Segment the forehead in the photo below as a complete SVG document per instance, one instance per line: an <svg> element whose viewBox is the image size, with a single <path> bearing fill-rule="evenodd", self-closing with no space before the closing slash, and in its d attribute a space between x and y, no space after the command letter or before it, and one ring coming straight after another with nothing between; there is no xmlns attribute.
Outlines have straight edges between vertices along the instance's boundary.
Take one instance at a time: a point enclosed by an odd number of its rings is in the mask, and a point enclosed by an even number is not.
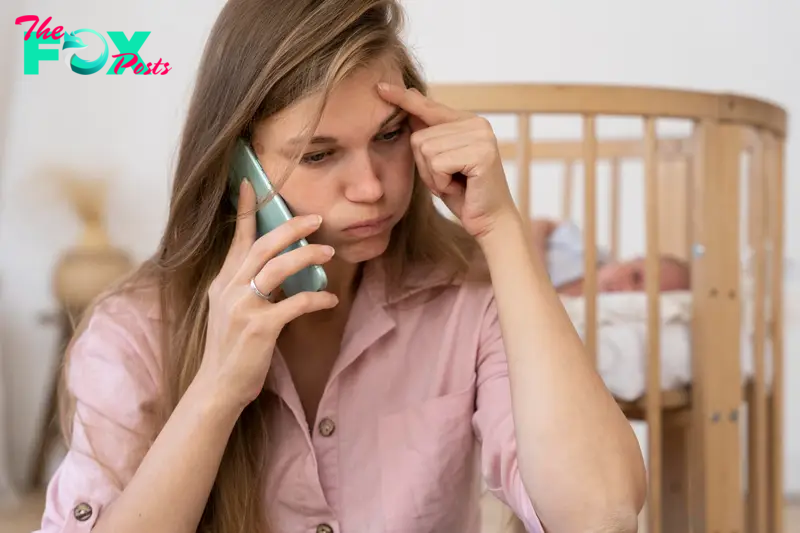
<svg viewBox="0 0 800 533"><path fill-rule="evenodd" d="M327 100L314 135L334 137L345 143L349 141L361 141L374 135L378 126L394 108L377 94L376 84L383 81L395 84L403 84L402 73L394 62L387 60L376 60L370 64L360 68L341 81L328 96ZM273 146L279 145L294 137L303 134L312 123L322 100L322 95L314 95L302 99L289 107L270 117L256 128L256 137L267 145L268 150Z"/></svg>

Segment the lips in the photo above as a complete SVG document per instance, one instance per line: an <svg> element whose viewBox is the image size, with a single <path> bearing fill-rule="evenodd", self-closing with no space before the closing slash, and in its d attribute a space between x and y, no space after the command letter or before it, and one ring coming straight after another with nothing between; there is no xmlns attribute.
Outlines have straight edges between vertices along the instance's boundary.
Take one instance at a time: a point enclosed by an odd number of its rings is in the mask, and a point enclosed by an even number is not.
<svg viewBox="0 0 800 533"><path fill-rule="evenodd" d="M358 222L350 225L343 230L347 233L362 236L379 233L385 229L391 220L391 216L385 216L387 217L376 218Z"/></svg>
<svg viewBox="0 0 800 533"><path fill-rule="evenodd" d="M381 225L388 221L391 217L387 216L386 217L376 218L368 220L355 223L345 228L345 230L357 229L362 228L369 227L373 227Z"/></svg>

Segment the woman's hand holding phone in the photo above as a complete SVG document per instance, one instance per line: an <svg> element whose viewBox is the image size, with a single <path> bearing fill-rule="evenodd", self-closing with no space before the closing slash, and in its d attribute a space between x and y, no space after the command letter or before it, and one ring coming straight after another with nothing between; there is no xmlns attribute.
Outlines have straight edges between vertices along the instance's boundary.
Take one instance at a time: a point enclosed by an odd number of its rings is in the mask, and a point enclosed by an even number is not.
<svg viewBox="0 0 800 533"><path fill-rule="evenodd" d="M209 289L209 313L205 351L198 376L213 388L212 394L219 394L222 400L242 409L260 394L270 366L277 338L285 325L301 315L334 307L339 301L331 292L302 292L276 302L262 298L251 287L251 279L262 294L267 295L279 289L281 283L289 276L310 265L328 263L334 252L331 246L312 244L281 254L290 244L311 234L319 228L322 218L316 215L295 217L256 240L257 231L255 217L256 195L248 181L244 180L239 192L238 215L234 237L224 264Z"/></svg>

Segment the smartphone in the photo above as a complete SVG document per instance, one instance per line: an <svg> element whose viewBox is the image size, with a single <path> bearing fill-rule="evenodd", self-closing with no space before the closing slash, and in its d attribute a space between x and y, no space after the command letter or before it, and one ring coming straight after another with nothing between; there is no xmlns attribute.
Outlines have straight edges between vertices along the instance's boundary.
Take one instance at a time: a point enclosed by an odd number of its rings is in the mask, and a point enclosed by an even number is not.
<svg viewBox="0 0 800 533"><path fill-rule="evenodd" d="M259 201L267 197L272 199L264 205L256 212L257 231L258 237L262 236L290 220L293 216L283 199L274 191L273 187L248 141L238 137L229 170L230 199L235 209L237 207L240 184L244 178L248 179L252 185ZM323 291L327 285L327 277L322 265L311 265L288 277L281 285L281 289L287 297L305 291L310 292ZM305 239L301 239L280 252L282 254L309 244Z"/></svg>

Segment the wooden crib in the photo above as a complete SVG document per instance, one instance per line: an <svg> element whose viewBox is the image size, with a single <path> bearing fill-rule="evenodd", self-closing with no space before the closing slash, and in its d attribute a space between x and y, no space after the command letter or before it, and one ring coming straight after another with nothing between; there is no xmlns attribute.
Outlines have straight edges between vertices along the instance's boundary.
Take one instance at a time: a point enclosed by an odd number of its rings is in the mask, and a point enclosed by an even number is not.
<svg viewBox="0 0 800 533"><path fill-rule="evenodd" d="M572 218L576 167L583 167L582 223L585 251L585 306L587 329L584 334L589 355L597 357L597 285L596 268L598 233L598 169L601 164L609 171L609 254L619 256L622 162L636 160L642 163L647 307L646 392L636 400L619 401L629 419L647 423L649 491L646 515L648 533L762 533L783 531L782 434L783 406L783 167L787 117L782 109L768 102L743 96L640 87L519 84L431 85L430 96L452 107L473 111L489 118L504 115L517 118L515 139L498 138L505 161L516 166L515 197L521 211L534 218L530 198L536 198L536 164L549 161L563 165L561 217ZM664 390L661 385L659 255L665 253L687 260L691 267L691 311L690 332L691 382L684 387ZM530 134L539 117L574 116L582 122L579 138L566 140L536 139ZM600 139L597 126L606 117L626 117L640 121L640 134L630 138ZM740 329L745 302L752 316L752 374L742 374ZM683 118L689 125L687 134L668 137L656 133L659 122ZM749 250L747 273L752 289L744 302L742 250ZM746 424L747 445L740 445L740 424ZM742 470L746 464L746 487Z"/></svg>

